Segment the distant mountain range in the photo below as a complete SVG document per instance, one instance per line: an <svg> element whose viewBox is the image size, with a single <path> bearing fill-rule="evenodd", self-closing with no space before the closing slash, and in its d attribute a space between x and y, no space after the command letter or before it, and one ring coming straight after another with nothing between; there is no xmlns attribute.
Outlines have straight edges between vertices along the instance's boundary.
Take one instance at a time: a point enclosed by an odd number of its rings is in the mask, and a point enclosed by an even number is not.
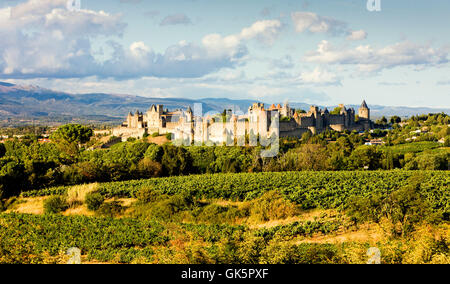
<svg viewBox="0 0 450 284"><path fill-rule="evenodd" d="M61 116L76 117L94 117L96 116L103 117L102 121L116 121L125 117L128 112L138 110L145 111L153 104L163 104L165 108L172 109L184 109L197 103L202 103L203 112L221 112L225 109L233 109L245 112L255 100L235 100L223 98L214 98L193 100L182 98L155 98L127 95L118 95L102 93L76 94L55 91L35 86L28 86L16 85L8 83L0 82L0 119L16 119L53 117L56 119ZM368 104L372 111L372 115L376 117L397 115L402 116L407 116L440 112L450 113L450 108L430 108L424 107L418 108L382 106ZM309 104L292 102L290 107L300 108L305 110L309 109ZM360 105L348 105L357 109ZM332 105L329 109L333 109Z"/></svg>

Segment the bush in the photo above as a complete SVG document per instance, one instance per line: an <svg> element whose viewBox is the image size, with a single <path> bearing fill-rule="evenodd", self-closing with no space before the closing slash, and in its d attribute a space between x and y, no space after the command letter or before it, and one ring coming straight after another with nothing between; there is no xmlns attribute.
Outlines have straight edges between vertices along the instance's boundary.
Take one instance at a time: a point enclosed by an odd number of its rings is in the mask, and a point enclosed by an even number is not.
<svg viewBox="0 0 450 284"><path fill-rule="evenodd" d="M139 162L137 167L139 175L139 177L145 178L158 177L162 175L162 168L161 164L148 158L144 158Z"/></svg>
<svg viewBox="0 0 450 284"><path fill-rule="evenodd" d="M94 211L98 210L100 207L104 202L104 198L100 193L96 192L92 192L92 193L87 194L85 198L85 202L89 210Z"/></svg>
<svg viewBox="0 0 450 284"><path fill-rule="evenodd" d="M3 143L0 143L0 158L4 156L6 153L6 149Z"/></svg>
<svg viewBox="0 0 450 284"><path fill-rule="evenodd" d="M228 207L215 204L210 204L206 206L193 211L192 213L197 223L198 222L212 224L232 223L236 221L236 219L245 217L247 212L245 210L241 210L235 206L230 206Z"/></svg>
<svg viewBox="0 0 450 284"><path fill-rule="evenodd" d="M272 220L283 219L294 216L298 213L298 209L296 205L291 202L287 200L279 193L274 191L270 191L265 194L257 200L254 200L250 206L250 218L258 222L264 222Z"/></svg>
<svg viewBox="0 0 450 284"><path fill-rule="evenodd" d="M152 203L157 201L160 196L154 189L154 188L150 186L151 187L146 187L140 190L137 194L137 199L142 203Z"/></svg>
<svg viewBox="0 0 450 284"><path fill-rule="evenodd" d="M68 204L65 198L61 196L52 196L50 197L44 201L44 212L47 214L56 214L64 211L68 209Z"/></svg>
<svg viewBox="0 0 450 284"><path fill-rule="evenodd" d="M102 216L112 218L117 216L121 214L125 209L121 204L119 201L111 201L113 202L104 203L98 208L97 213Z"/></svg>

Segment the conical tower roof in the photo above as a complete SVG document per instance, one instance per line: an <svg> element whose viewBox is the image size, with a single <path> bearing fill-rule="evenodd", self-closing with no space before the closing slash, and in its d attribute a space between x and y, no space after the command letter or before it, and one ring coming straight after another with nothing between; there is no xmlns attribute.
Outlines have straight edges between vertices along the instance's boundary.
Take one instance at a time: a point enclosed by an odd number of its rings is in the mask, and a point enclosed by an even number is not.
<svg viewBox="0 0 450 284"><path fill-rule="evenodd" d="M368 109L368 108L367 104L365 100L364 99L361 105L361 108L364 108Z"/></svg>

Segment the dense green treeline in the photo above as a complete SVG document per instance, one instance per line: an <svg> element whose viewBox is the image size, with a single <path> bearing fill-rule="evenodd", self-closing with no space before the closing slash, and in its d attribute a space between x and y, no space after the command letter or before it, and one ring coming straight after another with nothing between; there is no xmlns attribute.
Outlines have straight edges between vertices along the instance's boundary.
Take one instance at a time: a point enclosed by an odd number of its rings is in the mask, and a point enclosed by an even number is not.
<svg viewBox="0 0 450 284"><path fill-rule="evenodd" d="M160 177L198 174L252 172L370 170L387 170L396 169L419 170L448 170L450 151L441 143L426 140L431 136L427 132L425 141L404 143L405 135L412 135L410 125L401 127L394 123L392 131L378 130L361 134L346 132L341 133L329 131L313 136L308 132L300 139L280 139L280 150L278 156L271 158L260 158L261 147L236 147L215 146L211 147L201 146L179 147L168 144L160 146L148 143L145 139L117 144L108 149L89 149L85 146L92 134L92 129L79 125L66 125L51 135L53 143L40 143L32 137L22 139L8 140L4 144L0 143L0 191L5 196L15 195L24 190L63 185L69 185L94 182L120 181L154 177ZM435 131L434 140L449 134L448 126L439 124L442 119L446 120L449 116L435 115L425 121L430 129ZM387 141L384 146L365 146L365 140L378 137ZM414 118L409 124L420 123Z"/></svg>

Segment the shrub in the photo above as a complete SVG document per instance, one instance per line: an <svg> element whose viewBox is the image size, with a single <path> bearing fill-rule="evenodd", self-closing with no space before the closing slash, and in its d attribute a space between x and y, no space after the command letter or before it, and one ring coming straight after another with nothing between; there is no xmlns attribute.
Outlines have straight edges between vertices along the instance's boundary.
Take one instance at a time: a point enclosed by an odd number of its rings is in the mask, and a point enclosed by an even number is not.
<svg viewBox="0 0 450 284"><path fill-rule="evenodd" d="M125 209L121 204L119 201L111 201L113 202L104 203L98 208L97 213L102 216L112 218L117 216L121 214Z"/></svg>
<svg viewBox="0 0 450 284"><path fill-rule="evenodd" d="M148 158L144 158L139 162L137 167L138 171L140 177L145 178L157 177L161 176L162 172L162 168L161 164Z"/></svg>
<svg viewBox="0 0 450 284"><path fill-rule="evenodd" d="M56 214L64 211L68 209L68 204L65 198L61 196L52 196L50 197L44 201L44 212L47 214Z"/></svg>
<svg viewBox="0 0 450 284"><path fill-rule="evenodd" d="M294 216L298 213L298 209L296 205L285 199L279 192L272 191L265 194L257 200L253 201L250 207L250 218L258 222L263 221L282 219Z"/></svg>
<svg viewBox="0 0 450 284"><path fill-rule="evenodd" d="M98 210L100 207L104 202L104 197L98 192L93 192L88 194L87 194L85 198L85 202L89 210L94 211Z"/></svg>
<svg viewBox="0 0 450 284"><path fill-rule="evenodd" d="M304 243L299 245L295 245L284 243L279 240L274 240L267 245L262 251L262 254L260 262L263 264L330 264L335 263L333 264L346 263L341 257L337 248L334 244L310 244Z"/></svg>
<svg viewBox="0 0 450 284"><path fill-rule="evenodd" d="M151 203L157 201L157 200L160 196L161 195L157 193L152 186L151 186L141 189L137 194L137 199L142 203Z"/></svg>
<svg viewBox="0 0 450 284"><path fill-rule="evenodd" d="M206 206L198 209L198 212L194 211L192 212L196 221L205 223L214 224L220 224L229 222L231 223L236 221L236 219L245 217L245 210L241 210L236 206L230 206L228 207L215 204L210 204Z"/></svg>

